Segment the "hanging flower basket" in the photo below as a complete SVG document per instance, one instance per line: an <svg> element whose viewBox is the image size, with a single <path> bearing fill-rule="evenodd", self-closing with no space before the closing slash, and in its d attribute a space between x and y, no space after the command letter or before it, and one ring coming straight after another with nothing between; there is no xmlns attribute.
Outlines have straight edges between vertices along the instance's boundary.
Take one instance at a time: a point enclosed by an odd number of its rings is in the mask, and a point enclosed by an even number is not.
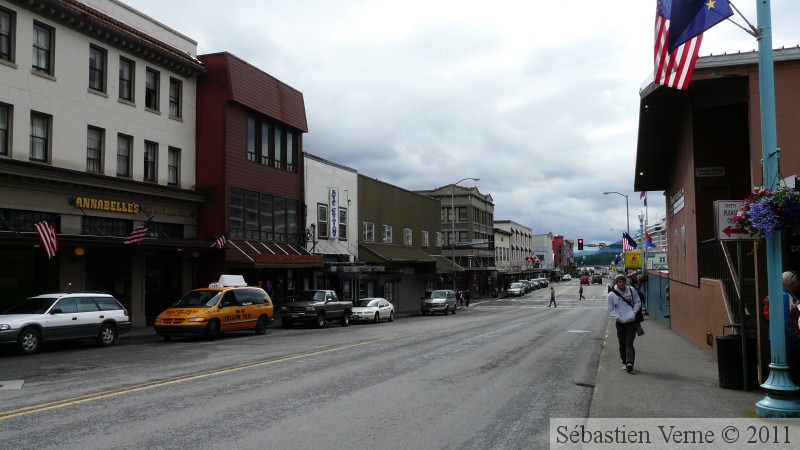
<svg viewBox="0 0 800 450"><path fill-rule="evenodd" d="M746 230L760 239L771 235L777 231L789 231L793 234L800 234L800 192L786 187L780 187L774 190L756 188L750 196L744 199L738 213L734 218L734 222L739 229Z"/></svg>

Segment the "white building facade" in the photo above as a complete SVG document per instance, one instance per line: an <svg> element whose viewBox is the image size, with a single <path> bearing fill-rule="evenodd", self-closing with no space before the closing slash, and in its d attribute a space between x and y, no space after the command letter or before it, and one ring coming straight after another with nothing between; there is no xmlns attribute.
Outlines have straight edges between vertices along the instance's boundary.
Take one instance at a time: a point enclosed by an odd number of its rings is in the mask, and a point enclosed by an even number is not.
<svg viewBox="0 0 800 450"><path fill-rule="evenodd" d="M304 181L305 197L308 210L306 217L306 250L313 254L323 255L325 266L324 270L315 272L313 279L314 286L307 286L306 289L335 289L345 297L352 300L357 285L358 271L358 244L359 236L358 213L358 174L356 170L308 153L304 153Z"/></svg>
<svg viewBox="0 0 800 450"><path fill-rule="evenodd" d="M0 259L15 262L6 282L18 298L37 290L81 289L106 291L115 295L127 306L136 325L146 324L160 304L174 301L174 296L192 286L192 260L209 245L196 242L196 210L206 197L195 191L196 77L205 73L205 67L196 58L196 42L114 0L0 0L0 26L3 36L0 52L0 187L4 193L0 206ZM53 258L45 257L33 225L46 220L55 227L59 237L59 250ZM123 245L124 238L143 223L148 228L142 243Z"/></svg>

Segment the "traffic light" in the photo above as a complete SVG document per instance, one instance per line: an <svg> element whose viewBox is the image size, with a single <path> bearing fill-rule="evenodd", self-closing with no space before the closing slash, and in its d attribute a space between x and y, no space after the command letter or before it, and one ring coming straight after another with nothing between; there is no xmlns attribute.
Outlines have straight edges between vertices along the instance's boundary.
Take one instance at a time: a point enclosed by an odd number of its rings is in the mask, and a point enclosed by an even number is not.
<svg viewBox="0 0 800 450"><path fill-rule="evenodd" d="M578 241L578 249L579 251L583 250L584 244L584 240L581 238L579 238Z"/></svg>

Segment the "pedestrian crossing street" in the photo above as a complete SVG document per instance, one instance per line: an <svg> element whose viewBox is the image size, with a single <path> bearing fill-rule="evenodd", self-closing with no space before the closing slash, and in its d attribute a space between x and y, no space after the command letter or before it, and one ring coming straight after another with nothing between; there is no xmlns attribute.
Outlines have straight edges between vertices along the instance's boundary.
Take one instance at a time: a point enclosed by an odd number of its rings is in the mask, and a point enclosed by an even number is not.
<svg viewBox="0 0 800 450"><path fill-rule="evenodd" d="M535 309L548 308L549 298L545 299L539 298L506 298L500 299L480 300L471 304L470 307L490 309L508 308L513 307L527 309ZM576 299L556 299L557 308L570 309L607 309L607 299L605 296L601 297L588 297L584 300L580 301Z"/></svg>

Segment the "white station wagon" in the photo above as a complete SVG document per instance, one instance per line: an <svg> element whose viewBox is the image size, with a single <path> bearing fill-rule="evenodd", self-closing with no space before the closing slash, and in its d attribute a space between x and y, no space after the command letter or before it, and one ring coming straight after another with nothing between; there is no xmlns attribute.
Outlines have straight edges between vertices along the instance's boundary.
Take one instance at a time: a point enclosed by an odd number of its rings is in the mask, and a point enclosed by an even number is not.
<svg viewBox="0 0 800 450"><path fill-rule="evenodd" d="M113 344L119 334L127 333L132 328L128 312L112 295L101 293L54 293L31 297L0 314L0 344L15 344L21 354L33 354L40 350L43 343L51 341L90 338L95 339L98 345L105 346Z"/></svg>

